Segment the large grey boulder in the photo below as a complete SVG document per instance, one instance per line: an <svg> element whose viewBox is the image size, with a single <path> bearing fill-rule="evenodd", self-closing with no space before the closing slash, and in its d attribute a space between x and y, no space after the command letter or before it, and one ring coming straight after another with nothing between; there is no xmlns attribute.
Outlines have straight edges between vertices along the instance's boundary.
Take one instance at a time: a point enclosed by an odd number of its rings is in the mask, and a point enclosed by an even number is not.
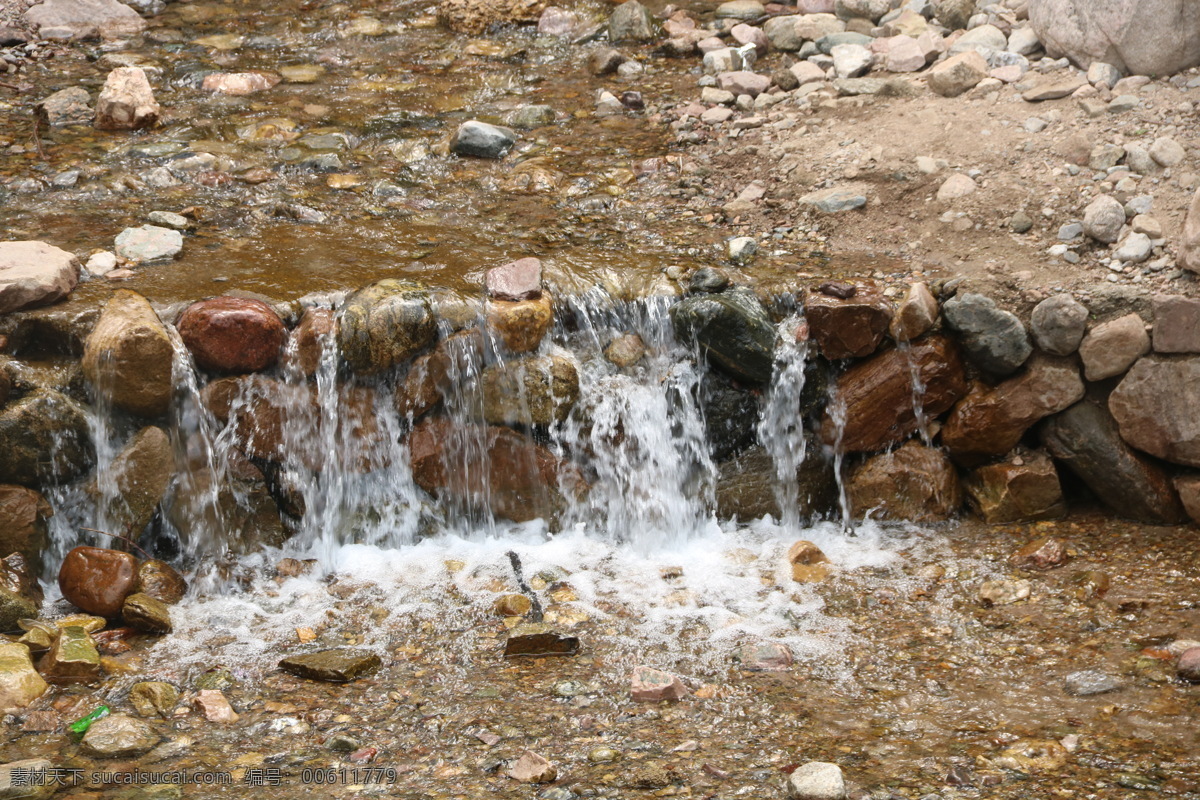
<svg viewBox="0 0 1200 800"><path fill-rule="evenodd" d="M74 289L79 279L80 264L72 254L59 248L40 241L9 241L0 243L0 313L52 303L64 298Z"/></svg>
<svg viewBox="0 0 1200 800"><path fill-rule="evenodd" d="M959 333L961 342L972 361L985 370L998 375L1006 375L1016 371L1028 358L1033 350L1024 326L1016 316L997 307L994 301L982 295L968 293L952 298L943 305L943 313L949 327Z"/></svg>
<svg viewBox="0 0 1200 800"><path fill-rule="evenodd" d="M1085 69L1094 61L1109 63L1127 73L1166 76L1200 64L1200 5L1193 0L1031 0L1029 7L1030 23L1052 58L1066 56Z"/></svg>
<svg viewBox="0 0 1200 800"><path fill-rule="evenodd" d="M763 384L769 381L774 360L775 329L766 310L752 291L743 287L718 294L692 295L671 308L670 313L676 335L684 343L695 342L701 352L710 361L730 375L749 384Z"/></svg>

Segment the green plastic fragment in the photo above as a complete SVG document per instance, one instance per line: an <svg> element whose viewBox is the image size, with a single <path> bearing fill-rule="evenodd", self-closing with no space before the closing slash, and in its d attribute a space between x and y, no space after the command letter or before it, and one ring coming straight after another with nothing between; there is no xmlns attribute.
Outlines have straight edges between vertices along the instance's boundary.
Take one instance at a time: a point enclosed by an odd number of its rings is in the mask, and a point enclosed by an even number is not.
<svg viewBox="0 0 1200 800"><path fill-rule="evenodd" d="M111 713L111 709L106 705L101 705L85 716L69 724L68 727L71 732L77 736L82 736L86 733L93 723L107 716Z"/></svg>

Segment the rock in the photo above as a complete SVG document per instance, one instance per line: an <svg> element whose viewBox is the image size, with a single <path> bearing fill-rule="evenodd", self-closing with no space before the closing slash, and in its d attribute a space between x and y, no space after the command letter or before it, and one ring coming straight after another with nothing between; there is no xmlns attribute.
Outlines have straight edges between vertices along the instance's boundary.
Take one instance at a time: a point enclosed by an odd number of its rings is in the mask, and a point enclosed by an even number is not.
<svg viewBox="0 0 1200 800"><path fill-rule="evenodd" d="M1187 516L1194 522L1200 522L1200 475L1187 474L1176 476L1173 482Z"/></svg>
<svg viewBox="0 0 1200 800"><path fill-rule="evenodd" d="M467 505L484 501L493 514L519 523L541 517L551 521L567 505L561 491L582 492L586 485L578 469L524 435L506 427L457 425L448 420L427 418L415 426L408 438L414 480L425 492ZM464 471L459 468L464 454L469 452L477 462L477 468Z"/></svg>
<svg viewBox="0 0 1200 800"><path fill-rule="evenodd" d="M23 619L35 619L40 615L43 598L43 593L35 571L31 567L31 563L19 552L10 552L8 556L0 560L0 630L15 631L19 627L18 622Z"/></svg>
<svg viewBox="0 0 1200 800"><path fill-rule="evenodd" d="M794 52L800 50L806 38L797 29L797 17L789 15L771 18L765 21L762 29L770 46L777 50L785 52Z"/></svg>
<svg viewBox="0 0 1200 800"><path fill-rule="evenodd" d="M950 31L966 29L970 19L974 15L977 4L976 0L933 0L933 11L938 21Z"/></svg>
<svg viewBox="0 0 1200 800"><path fill-rule="evenodd" d="M1008 45L1006 36L1000 29L990 24L984 24L966 31L954 41L949 51L951 56L970 50L975 50L988 59L992 54L1005 51Z"/></svg>
<svg viewBox="0 0 1200 800"><path fill-rule="evenodd" d="M437 18L440 23L454 31L474 35L480 35L493 25L536 22L546 7L546 0L440 0L437 10Z"/></svg>
<svg viewBox="0 0 1200 800"><path fill-rule="evenodd" d="M861 358L869 355L877 349L892 319L894 311L892 303L876 286L859 286L852 297L844 299L817 292L809 294L805 303L805 314L811 336L818 346L821 355L828 359Z"/></svg>
<svg viewBox="0 0 1200 800"><path fill-rule="evenodd" d="M570 656L578 652L580 644L578 637L561 635L545 623L525 622L509 630L504 652L504 658L528 656L533 657L556 656Z"/></svg>
<svg viewBox="0 0 1200 800"><path fill-rule="evenodd" d="M720 464L716 490L716 512L719 519L756 520L768 515L780 520L785 515L776 490L779 482L774 460L762 446L755 446ZM805 458L796 470L796 476L790 487L795 490L798 510L802 519L813 520L824 517L837 508L838 494L836 478L830 461L825 458L815 437L806 437Z"/></svg>
<svg viewBox="0 0 1200 800"><path fill-rule="evenodd" d="M1186 215L1177 248L1179 265L1185 269L1194 272L1200 272L1200 188L1194 195ZM0 250L0 282L3 275L3 263L2 250ZM0 283L0 298L3 297L2 283Z"/></svg>
<svg viewBox="0 0 1200 800"><path fill-rule="evenodd" d="M943 451L910 440L896 450L872 457L851 471L846 487L849 504L856 517L870 515L876 518L917 522L943 521L954 516L962 505L963 496L955 468Z"/></svg>
<svg viewBox="0 0 1200 800"><path fill-rule="evenodd" d="M451 150L458 155L497 159L503 157L517 141L518 135L510 129L472 120L460 125L451 141Z"/></svg>
<svg viewBox="0 0 1200 800"><path fill-rule="evenodd" d="M180 697L180 692L175 686L164 682L154 681L150 682L139 682L130 687L128 698L138 714L144 717L156 717L169 718Z"/></svg>
<svg viewBox="0 0 1200 800"><path fill-rule="evenodd" d="M138 719L124 714L114 714L96 721L90 727L81 742L81 751L87 755L97 758L131 758L144 754L152 749L161 741L161 737L152 727Z"/></svg>
<svg viewBox="0 0 1200 800"><path fill-rule="evenodd" d="M39 671L47 681L58 684L95 681L101 676L100 656L95 643L84 627L74 626L64 626L60 630L49 650L39 663Z"/></svg>
<svg viewBox="0 0 1200 800"><path fill-rule="evenodd" d="M1017 370L1028 358L1033 350L1023 324L1010 312L999 309L991 299L981 295L968 293L954 297L943 305L943 313L949 327L960 334L960 340L969 357L984 370L999 375L1007 375Z"/></svg>
<svg viewBox="0 0 1200 800"><path fill-rule="evenodd" d="M734 653L734 660L742 670L757 672L779 672L786 671L792 666L794 659L789 648L784 645L774 642L758 642L758 643L742 645Z"/></svg>
<svg viewBox="0 0 1200 800"><path fill-rule="evenodd" d="M946 420L942 430L942 444L955 456L1003 455L1015 447L1029 428L1045 417L1064 410L1083 398L1085 390L1076 364L1070 360L1039 355L1031 359L1022 374L992 387L976 384L968 395L959 402Z"/></svg>
<svg viewBox="0 0 1200 800"><path fill-rule="evenodd" d="M832 14L826 13L818 13L814 14L804 14L794 17L785 17L777 18L784 20L791 19L795 28L796 35L802 40L815 42L827 36L845 31L845 23Z"/></svg>
<svg viewBox="0 0 1200 800"><path fill-rule="evenodd" d="M753 98L765 92L771 87L771 77L744 70L728 72L722 72L717 77L719 88L731 92L737 96L748 95Z"/></svg>
<svg viewBox="0 0 1200 800"><path fill-rule="evenodd" d="M86 90L81 87L71 87L51 94L36 105L35 109L44 122L53 127L88 124L92 121L94 113L90 105L90 96Z"/></svg>
<svg viewBox="0 0 1200 800"><path fill-rule="evenodd" d="M1120 437L1116 423L1105 409L1089 401L1084 401L1049 419L1041 428L1042 441L1051 454L1075 473L1092 491L1099 500L1120 516L1149 523L1175 524L1183 519L1183 510L1167 474L1156 464L1133 451Z"/></svg>
<svg viewBox="0 0 1200 800"><path fill-rule="evenodd" d="M1082 670L1067 675L1064 682L1064 689L1067 694L1079 697L1098 695L1117 691L1124 688L1124 684L1120 679L1097 670Z"/></svg>
<svg viewBox="0 0 1200 800"><path fill-rule="evenodd" d="M1119 427L1122 439L1135 448L1170 462L1190 466L1200 466L1200 417L1195 416L1200 399L1196 392L1200 384L1200 358L1171 359L1160 356L1150 356L1137 361L1109 397L1108 406Z"/></svg>
<svg viewBox="0 0 1200 800"><path fill-rule="evenodd" d="M1193 683L1200 683L1200 647L1193 647L1184 651L1179 657L1176 666L1177 675L1183 680Z"/></svg>
<svg viewBox="0 0 1200 800"><path fill-rule="evenodd" d="M615 8L609 18L608 25L609 41L615 43L626 41L649 41L655 38L655 25L650 11L637 0L627 0Z"/></svg>
<svg viewBox="0 0 1200 800"><path fill-rule="evenodd" d="M174 349L166 328L145 298L134 292L117 289L108 301L85 345L82 363L84 374L95 389L109 399L117 408L146 417L162 416L168 411L174 391L173 370Z"/></svg>
<svg viewBox="0 0 1200 800"><path fill-rule="evenodd" d="M774 361L775 329L766 310L750 289L736 288L719 294L691 295L670 308L670 314L676 336L684 343L696 342L704 357L735 378L756 385L765 384L771 376Z"/></svg>
<svg viewBox="0 0 1200 800"><path fill-rule="evenodd" d="M1153 245L1151 239L1143 233L1133 232L1128 235L1117 250L1113 253L1113 257L1118 261L1135 264L1141 263L1147 260L1153 252Z"/></svg>
<svg viewBox="0 0 1200 800"><path fill-rule="evenodd" d="M94 127L103 130L131 130L154 127L159 121L161 110L144 70L138 67L119 67L109 73L96 102L93 123Z"/></svg>
<svg viewBox="0 0 1200 800"><path fill-rule="evenodd" d="M170 259L179 254L183 247L183 236L178 230L147 224L136 228L126 228L115 238L115 254L125 260L140 263Z"/></svg>
<svg viewBox="0 0 1200 800"><path fill-rule="evenodd" d="M174 568L162 561L155 559L149 559L139 563L134 592L144 594L163 603L170 605L178 603L187 592L187 582Z"/></svg>
<svg viewBox="0 0 1200 800"><path fill-rule="evenodd" d="M616 72L622 63L626 62L626 57L615 48L602 48L592 52L589 58L589 69L593 75L599 76L612 74Z"/></svg>
<svg viewBox="0 0 1200 800"><path fill-rule="evenodd" d="M551 6L544 10L538 20L537 32L542 35L564 37L573 37L580 25L580 19L575 12Z"/></svg>
<svg viewBox="0 0 1200 800"><path fill-rule="evenodd" d="M394 279L384 279L355 292L344 303L337 332L338 346L343 358L353 371L364 375L376 374L409 360L436 338L437 328L428 293L413 283Z"/></svg>
<svg viewBox="0 0 1200 800"><path fill-rule="evenodd" d="M953 341L942 335L931 335L913 342L907 350L890 350L853 365L838 378L834 394L845 409L845 421L841 434L829 410L825 412L820 431L822 440L831 446L840 439L844 452L878 452L906 438L919 428L920 419L914 406L913 379L918 378L925 388L920 404L921 413L927 418L932 418L946 411L966 393L967 389L962 359Z"/></svg>
<svg viewBox="0 0 1200 800"><path fill-rule="evenodd" d="M195 302L183 311L176 324L183 341L200 367L214 372L238 374L265 370L277 362L287 334L282 320L272 308L261 300L223 296Z"/></svg>
<svg viewBox="0 0 1200 800"><path fill-rule="evenodd" d="M983 606L1008 605L1030 598L1032 585L1029 580L996 580L984 582L979 588L978 596Z"/></svg>
<svg viewBox="0 0 1200 800"><path fill-rule="evenodd" d="M627 369L638 363L646 355L646 347L641 337L636 334L626 334L614 338L604 350L604 356L609 362L622 369Z"/></svg>
<svg viewBox="0 0 1200 800"><path fill-rule="evenodd" d="M101 518L108 529L137 540L149 524L163 498L174 471L174 458L169 439L161 428L148 426L137 433L115 458L100 482L93 482L88 490L101 507L103 514Z"/></svg>
<svg viewBox="0 0 1200 800"><path fill-rule="evenodd" d="M1087 73L1087 79L1090 84L1098 87L1102 86L1111 90L1121 78L1120 71L1112 65L1099 61L1094 61L1088 66Z"/></svg>
<svg viewBox="0 0 1200 800"><path fill-rule="evenodd" d="M1200 64L1200 9L1185 0L1152 0L1145 2L1130 0L1045 0L1029 4L1029 21L1052 58L1067 57L1083 68L1097 60L1112 64L1124 73L1167 76Z"/></svg>
<svg viewBox="0 0 1200 800"><path fill-rule="evenodd" d="M25 759L0 765L0 800L43 800L52 796L56 791L60 773L48 759Z"/></svg>
<svg viewBox="0 0 1200 800"><path fill-rule="evenodd" d="M1070 75L1064 78L1057 78L1046 80L1027 90L1021 95L1024 100L1031 103L1060 99L1072 95L1077 91L1088 84L1084 77L1077 75Z"/></svg>
<svg viewBox="0 0 1200 800"><path fill-rule="evenodd" d="M1154 322L1152 334L1153 348L1156 353L1171 354L1187 354L1200 353L1200 300L1179 296L1160 296L1153 299Z"/></svg>
<svg viewBox="0 0 1200 800"><path fill-rule="evenodd" d="M401 415L414 420L441 403L447 391L456 389L463 378L477 371L484 347L483 334L477 327L451 335L440 341L431 351L416 358L401 383L397 387L395 399L397 409Z"/></svg>
<svg viewBox="0 0 1200 800"><path fill-rule="evenodd" d="M18 554L35 574L41 572L42 554L48 543L48 520L55 512L40 493L22 486L0 485L0 553ZM0 626L4 630L12 630L11 626Z"/></svg>
<svg viewBox="0 0 1200 800"><path fill-rule="evenodd" d="M1102 323L1092 328L1081 342L1079 353L1087 380L1096 381L1121 375L1143 355L1150 351L1150 338L1146 331L1144 322L1135 312L1116 319Z"/></svg>
<svg viewBox="0 0 1200 800"><path fill-rule="evenodd" d="M553 782L557 778L558 772L554 765L539 754L526 750L507 771L507 776L520 782L537 784ZM631 3L637 0L630 0Z"/></svg>
<svg viewBox="0 0 1200 800"><path fill-rule="evenodd" d="M925 283L918 282L911 285L905 297L898 306L889 326L889 334L898 342L906 342L916 339L931 330L938 318L940 311L937 301Z"/></svg>
<svg viewBox="0 0 1200 800"><path fill-rule="evenodd" d="M337 321L334 312L330 309L310 307L305 309L291 337L291 361L305 377L313 377L318 371L327 347L332 348L332 341L336 336Z"/></svg>
<svg viewBox="0 0 1200 800"><path fill-rule="evenodd" d="M230 457L224 473L219 475L210 467L194 468L173 481L163 506L168 520L178 533L182 542L193 542L208 536L212 530L223 530L225 546L234 554L258 553L265 547L280 547L288 536L280 517L280 509L268 489L262 472L243 456L235 454Z"/></svg>
<svg viewBox="0 0 1200 800"><path fill-rule="evenodd" d="M25 645L0 641L0 712L7 714L16 712L32 703L48 689L48 683L34 670L29 650Z"/></svg>
<svg viewBox="0 0 1200 800"><path fill-rule="evenodd" d="M973 88L989 75L987 61L977 52L972 50L952 57L934 66L928 73L928 85L933 92L944 97L956 97Z"/></svg>
<svg viewBox="0 0 1200 800"><path fill-rule="evenodd" d="M58 582L64 598L83 611L112 619L120 613L126 597L131 594L136 583L137 561L132 555L114 550L84 546L80 546L71 550L64 558L59 571Z"/></svg>
<svg viewBox="0 0 1200 800"><path fill-rule="evenodd" d="M1100 195L1085 208L1083 224L1085 233L1092 238L1103 243L1111 243L1117 241L1126 218L1123 205L1110 195Z"/></svg>
<svg viewBox="0 0 1200 800"><path fill-rule="evenodd" d="M572 359L559 355L527 357L488 366L480 377L484 420L491 424L516 425L548 425L564 422L579 398L579 377Z"/></svg>
<svg viewBox="0 0 1200 800"><path fill-rule="evenodd" d="M1010 559L1011 563L1018 568L1043 570L1050 569L1063 565L1068 559L1067 546L1062 540L1052 537L1045 537L1033 541L1018 549Z"/></svg>
<svg viewBox="0 0 1200 800"><path fill-rule="evenodd" d="M382 663L378 655L365 651L343 648L293 656L282 659L277 666L285 672L306 679L338 683L348 682L376 671Z"/></svg>
<svg viewBox="0 0 1200 800"><path fill-rule="evenodd" d="M796 768L787 779L787 795L790 800L843 800L847 795L841 768L835 764L827 762L808 762Z"/></svg>
<svg viewBox="0 0 1200 800"><path fill-rule="evenodd" d="M925 68L927 61L925 50L912 36L899 35L891 38L884 59L884 67L885 71L900 73L916 72Z"/></svg>
<svg viewBox="0 0 1200 800"><path fill-rule="evenodd" d="M894 4L889 0L835 0L835 12L838 18L845 20L860 18L876 23L887 13L891 10Z"/></svg>
<svg viewBox="0 0 1200 800"><path fill-rule="evenodd" d="M553 322L553 304L549 293L543 293L538 299L516 302L497 300L488 301L486 312L487 332L493 342L499 342L512 354L526 353L537 350Z"/></svg>
<svg viewBox="0 0 1200 800"><path fill-rule="evenodd" d="M633 671L631 678L631 691L632 699L636 702L650 702L677 701L683 699L689 692L678 677L670 673L646 666L638 666Z"/></svg>
<svg viewBox="0 0 1200 800"><path fill-rule="evenodd" d="M1033 310L1030 323L1030 329L1034 342L1038 348L1049 354L1059 356L1069 356L1077 350L1085 334L1089 312L1087 308L1068 294L1058 294L1040 302Z"/></svg>
<svg viewBox="0 0 1200 800"><path fill-rule="evenodd" d="M1157 137L1149 148L1149 155L1156 163L1165 168L1175 167L1184 161L1186 157L1186 151L1175 139L1168 137Z"/></svg>
<svg viewBox="0 0 1200 800"><path fill-rule="evenodd" d="M717 462L721 462L752 445L756 439L759 416L759 403L756 394L739 385L732 379L717 371L709 371L701 379L696 392L696 401L703 418L705 430L705 441L709 447L712 458Z"/></svg>
<svg viewBox="0 0 1200 800"><path fill-rule="evenodd" d="M800 198L800 203L826 214L831 214L858 209L866 206L868 199L862 192L854 188L838 187L833 187L806 194Z"/></svg>
<svg viewBox="0 0 1200 800"><path fill-rule="evenodd" d="M728 241L728 251L730 261L736 264L749 263L758 251L758 243L753 237L734 237Z"/></svg>
<svg viewBox="0 0 1200 800"><path fill-rule="evenodd" d="M220 690L209 689L198 691L195 701L196 708L200 709L207 721L226 724L232 724L238 720L239 716L233 709L229 701Z"/></svg>
<svg viewBox="0 0 1200 800"><path fill-rule="evenodd" d="M527 130L552 125L556 119L556 113L552 107L545 105L525 105L517 108L505 115L504 119L506 126L521 130Z"/></svg>
<svg viewBox="0 0 1200 800"><path fill-rule="evenodd" d="M978 468L968 476L965 486L969 502L976 514L987 523L994 524L1052 519L1060 517L1067 511L1055 465L1043 452L1022 453L1014 459Z"/></svg>
<svg viewBox="0 0 1200 800"><path fill-rule="evenodd" d="M67 297L77 284L80 273L79 261L70 253L41 241L0 241L0 314L50 304Z"/></svg>
<svg viewBox="0 0 1200 800"><path fill-rule="evenodd" d="M489 297L503 300L514 301L533 299L540 297L542 289L542 272L540 260L528 257L488 270L485 276L485 283Z"/></svg>
<svg viewBox="0 0 1200 800"><path fill-rule="evenodd" d="M716 8L715 15L716 19L728 19L753 20L765 14L765 9L762 3L757 0L727 0Z"/></svg>
<svg viewBox="0 0 1200 800"><path fill-rule="evenodd" d="M508 617L515 616L524 616L532 609L532 601L525 594L507 594L498 597L493 605L493 613L498 616Z"/></svg>
<svg viewBox="0 0 1200 800"><path fill-rule="evenodd" d="M874 60L874 56L871 51L860 45L848 44L834 46L830 53L834 60L834 69L839 78L853 78L862 76L869 72Z"/></svg>
<svg viewBox="0 0 1200 800"><path fill-rule="evenodd" d="M937 201L942 202L950 202L972 194L978 187L974 180L965 174L956 173L945 180L937 192Z"/></svg>
<svg viewBox="0 0 1200 800"><path fill-rule="evenodd" d="M137 630L152 634L165 634L171 632L172 627L169 609L164 603L146 594L134 593L126 597L122 609L121 614L127 624Z"/></svg>
<svg viewBox="0 0 1200 800"><path fill-rule="evenodd" d="M80 405L63 394L47 389L37 389L0 410L0 483L14 483L29 486L66 483L84 473L93 466L95 455L87 414Z"/></svg>
<svg viewBox="0 0 1200 800"><path fill-rule="evenodd" d="M281 82L281 76L262 72L241 72L237 73L211 73L205 76L201 86L202 90L233 96L245 96L270 89L277 85Z"/></svg>
<svg viewBox="0 0 1200 800"><path fill-rule="evenodd" d="M24 18L27 23L37 29L42 37L48 39L77 39L136 35L145 29L146 23L133 9L117 0L45 0L25 11Z"/></svg>

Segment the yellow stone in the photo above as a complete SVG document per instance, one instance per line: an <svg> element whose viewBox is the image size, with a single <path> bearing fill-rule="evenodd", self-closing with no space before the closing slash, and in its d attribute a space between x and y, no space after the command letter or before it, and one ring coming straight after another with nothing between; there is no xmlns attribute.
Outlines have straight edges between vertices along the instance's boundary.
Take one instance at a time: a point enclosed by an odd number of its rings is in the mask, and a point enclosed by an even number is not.
<svg viewBox="0 0 1200 800"><path fill-rule="evenodd" d="M340 173L327 176L326 183L329 188L346 190L354 188L362 185L362 180L357 175Z"/></svg>
<svg viewBox="0 0 1200 800"><path fill-rule="evenodd" d="M801 583L819 583L828 578L832 571L831 567L826 563L818 563L814 564L792 564L792 573L793 581Z"/></svg>

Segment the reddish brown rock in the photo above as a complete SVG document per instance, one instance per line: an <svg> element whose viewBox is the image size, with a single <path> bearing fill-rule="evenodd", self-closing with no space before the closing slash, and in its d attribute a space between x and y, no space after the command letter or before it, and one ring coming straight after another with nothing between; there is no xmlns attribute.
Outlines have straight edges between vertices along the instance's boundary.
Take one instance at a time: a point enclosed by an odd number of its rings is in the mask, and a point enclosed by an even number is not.
<svg viewBox="0 0 1200 800"><path fill-rule="evenodd" d="M1009 561L1015 566L1019 568L1044 570L1053 568L1063 565L1068 559L1066 545L1062 540L1052 537L1046 537L1032 541L1015 552Z"/></svg>
<svg viewBox="0 0 1200 800"><path fill-rule="evenodd" d="M1176 665L1177 675L1184 680L1193 683L1200 683L1200 647L1194 647L1186 650L1180 655Z"/></svg>
<svg viewBox="0 0 1200 800"><path fill-rule="evenodd" d="M542 289L542 271L540 259L527 257L487 271L485 279L488 296L500 300L517 301L535 299L540 297Z"/></svg>
<svg viewBox="0 0 1200 800"><path fill-rule="evenodd" d="M58 583L64 598L83 611L105 617L115 617L119 615L126 597L133 592L137 577L137 561L132 555L114 550L84 546L79 546L70 551L64 559L59 572Z"/></svg>
<svg viewBox="0 0 1200 800"><path fill-rule="evenodd" d="M942 444L954 455L1001 455L1013 449L1032 425L1047 416L1064 410L1083 398L1085 388L1075 362L1070 359L1038 355L1030 360L1022 374L992 387L976 384L967 396L958 403L946 420L941 435Z"/></svg>
<svg viewBox="0 0 1200 800"><path fill-rule="evenodd" d="M499 426L457 426L446 419L426 419L415 427L408 438L414 481L427 492L470 506L485 498L490 511L497 516L519 522L540 518L553 519L566 504L559 488L562 484L570 492L581 492L587 487L577 467L561 460L550 451L517 431ZM485 463L473 463L466 469L468 454L486 453Z"/></svg>
<svg viewBox="0 0 1200 800"><path fill-rule="evenodd" d="M837 381L835 395L845 414L844 426L840 435L841 445L845 452L878 452L905 438L918 429L919 421L914 401L913 381L914 371L926 389L920 398L920 407L925 416L931 418L946 411L967 392L962 358L956 344L946 336L934 334L913 342L908 348L889 350L850 367ZM838 426L834 421L832 408L826 411L821 427L821 439L832 446L839 440Z"/></svg>
<svg viewBox="0 0 1200 800"><path fill-rule="evenodd" d="M457 385L471 369L478 369L484 345L483 333L478 327L451 335L442 340L429 352L415 359L402 382L398 385L395 397L396 407L401 415L416 419L438 405L442 400L446 391Z"/></svg>
<svg viewBox="0 0 1200 800"><path fill-rule="evenodd" d="M1139 360L1129 371L1109 397L1109 409L1117 423L1123 440L1137 449L1171 462L1195 467L1200 465L1200 358L1150 356Z"/></svg>
<svg viewBox="0 0 1200 800"><path fill-rule="evenodd" d="M536 350L548 331L553 320L553 306L549 293L542 293L538 299L517 302L500 300L493 300L488 303L487 312L487 330L493 340L503 344L506 349L514 353L530 352Z"/></svg>
<svg viewBox="0 0 1200 800"><path fill-rule="evenodd" d="M889 332L893 339L900 342L910 341L927 333L936 323L939 313L938 302L924 282L918 282L911 285L903 301L899 304L889 326Z"/></svg>
<svg viewBox="0 0 1200 800"><path fill-rule="evenodd" d="M942 450L925 446L915 441L910 441L897 450L872 457L852 471L847 484L848 497L853 514L860 517L869 513L875 518L926 522L946 520L957 513L962 504L963 496L957 472L947 456Z"/></svg>
<svg viewBox="0 0 1200 800"><path fill-rule="evenodd" d="M48 542L48 520L54 513L51 507L41 494L25 487L13 485L0 485L0 555L19 553L35 572L40 571L42 560L41 555Z"/></svg>
<svg viewBox="0 0 1200 800"><path fill-rule="evenodd" d="M982 467L972 472L966 482L965 486L971 506L984 521L992 524L1050 519L1060 517L1065 511L1061 486L1053 462L1044 454L1039 452L1019 455L1007 461Z"/></svg>
<svg viewBox="0 0 1200 800"><path fill-rule="evenodd" d="M230 297L218 297L194 303L185 310L177 322L179 333L200 367L217 372L234 373L257 372L276 364L287 333L283 322L272 308L260 300Z"/></svg>
<svg viewBox="0 0 1200 800"><path fill-rule="evenodd" d="M811 335L816 342L822 355L829 359L860 358L872 354L879 345L892 319L893 305L876 287L859 285L851 297L843 298L819 292L810 293L805 302L805 315Z"/></svg>
<svg viewBox="0 0 1200 800"><path fill-rule="evenodd" d="M1155 298L1153 303L1154 319L1152 335L1153 350L1157 353L1169 354L1182 353L1200 353L1200 299L1190 298L1182 296L1164 296Z"/></svg>
<svg viewBox="0 0 1200 800"><path fill-rule="evenodd" d="M335 313L330 309L310 307L303 314L291 338L293 362L303 375L311 377L317 372L323 350L322 339L333 339L336 327Z"/></svg>
<svg viewBox="0 0 1200 800"><path fill-rule="evenodd" d="M678 701L687 695L688 691L679 678L673 674L646 666L639 666L634 669L631 679L631 689L632 697L635 702L647 702Z"/></svg>

